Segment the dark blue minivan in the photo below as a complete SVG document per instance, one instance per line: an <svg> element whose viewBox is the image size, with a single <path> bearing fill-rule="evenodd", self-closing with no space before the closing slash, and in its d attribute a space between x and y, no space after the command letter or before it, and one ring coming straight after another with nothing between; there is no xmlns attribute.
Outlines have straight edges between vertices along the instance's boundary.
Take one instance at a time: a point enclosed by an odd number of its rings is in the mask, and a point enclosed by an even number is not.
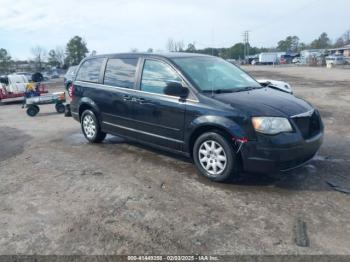
<svg viewBox="0 0 350 262"><path fill-rule="evenodd" d="M224 181L234 176L241 170L252 172L276 172L288 170L299 166L312 159L321 145L323 138L323 125L318 111L307 102L290 94L261 85L249 75L238 67L220 58L204 55L185 53L155 54L149 53L144 54L132 53L93 56L83 60L77 69L75 79L70 89L72 100L70 107L73 117L81 123L82 131L89 142L96 143L103 141L107 133L117 135L159 148L182 154L192 158L199 172L213 181Z"/></svg>

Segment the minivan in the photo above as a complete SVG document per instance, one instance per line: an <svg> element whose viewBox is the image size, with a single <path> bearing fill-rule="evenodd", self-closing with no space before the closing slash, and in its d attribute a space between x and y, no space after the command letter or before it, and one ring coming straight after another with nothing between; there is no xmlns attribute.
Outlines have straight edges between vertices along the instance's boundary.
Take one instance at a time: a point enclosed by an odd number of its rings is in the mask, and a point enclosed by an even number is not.
<svg viewBox="0 0 350 262"><path fill-rule="evenodd" d="M238 67L220 58L201 54L185 53L156 54L151 53L121 54L102 55L85 58L79 65L71 88L72 100L70 105L72 116L80 122L83 134L89 142L95 143L102 142L107 134L113 134L161 149L181 154L191 158L200 173L213 181L223 181L232 178L241 171L264 173L286 171L302 165L314 157L323 140L323 125L318 111L307 102L290 94L260 84L251 76Z"/></svg>

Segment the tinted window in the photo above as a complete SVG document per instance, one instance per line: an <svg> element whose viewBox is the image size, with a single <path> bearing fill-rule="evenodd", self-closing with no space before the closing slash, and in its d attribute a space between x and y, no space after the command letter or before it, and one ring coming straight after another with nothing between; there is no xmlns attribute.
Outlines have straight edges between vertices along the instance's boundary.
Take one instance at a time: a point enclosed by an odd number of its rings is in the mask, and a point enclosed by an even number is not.
<svg viewBox="0 0 350 262"><path fill-rule="evenodd" d="M93 82L97 83L99 79L99 76L101 67L103 60L103 58L99 58L97 59L90 59L84 62L80 68L78 73L77 76L77 80L82 81Z"/></svg>
<svg viewBox="0 0 350 262"><path fill-rule="evenodd" d="M153 60L146 60L144 66L141 83L141 90L144 91L154 93L163 94L163 91L166 86L168 82L174 81L181 82L181 79L175 71L168 65L162 62Z"/></svg>
<svg viewBox="0 0 350 262"><path fill-rule="evenodd" d="M138 59L134 58L130 59L109 59L107 63L104 80L104 84L114 86L128 88L133 88L135 80L135 75L136 67Z"/></svg>

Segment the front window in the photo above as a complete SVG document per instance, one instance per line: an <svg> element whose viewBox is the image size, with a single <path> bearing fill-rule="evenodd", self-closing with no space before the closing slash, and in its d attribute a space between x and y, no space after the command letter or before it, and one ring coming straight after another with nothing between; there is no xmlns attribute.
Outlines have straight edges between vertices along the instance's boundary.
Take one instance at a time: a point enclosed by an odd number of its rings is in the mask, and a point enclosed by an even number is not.
<svg viewBox="0 0 350 262"><path fill-rule="evenodd" d="M234 65L222 59L211 57L188 57L184 58L174 58L173 60L195 84L199 90L203 92L222 91L232 91L232 92L257 88L261 88L260 84L246 73Z"/></svg>
<svg viewBox="0 0 350 262"><path fill-rule="evenodd" d="M142 75L141 86L141 90L147 92L155 93L160 94L164 94L164 90L166 86L167 86L169 82L181 82L181 78L179 76L176 71L167 64L163 62L154 60L146 60L144 66Z"/></svg>

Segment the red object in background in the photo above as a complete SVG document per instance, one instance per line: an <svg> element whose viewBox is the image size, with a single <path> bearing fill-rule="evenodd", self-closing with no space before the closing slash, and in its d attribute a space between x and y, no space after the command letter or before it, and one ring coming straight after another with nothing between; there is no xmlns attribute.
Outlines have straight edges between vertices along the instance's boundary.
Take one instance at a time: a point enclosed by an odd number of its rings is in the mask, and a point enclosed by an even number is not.
<svg viewBox="0 0 350 262"><path fill-rule="evenodd" d="M6 90L1 88L0 91L0 101L3 100L9 99L13 99L23 97L25 97L25 93L24 92L16 93L10 93L6 92ZM48 89L47 91L46 85L39 83L37 87L37 91L41 94L48 93Z"/></svg>
<svg viewBox="0 0 350 262"><path fill-rule="evenodd" d="M71 84L68 89L68 93L70 97L73 97L74 93L74 86L75 85Z"/></svg>

